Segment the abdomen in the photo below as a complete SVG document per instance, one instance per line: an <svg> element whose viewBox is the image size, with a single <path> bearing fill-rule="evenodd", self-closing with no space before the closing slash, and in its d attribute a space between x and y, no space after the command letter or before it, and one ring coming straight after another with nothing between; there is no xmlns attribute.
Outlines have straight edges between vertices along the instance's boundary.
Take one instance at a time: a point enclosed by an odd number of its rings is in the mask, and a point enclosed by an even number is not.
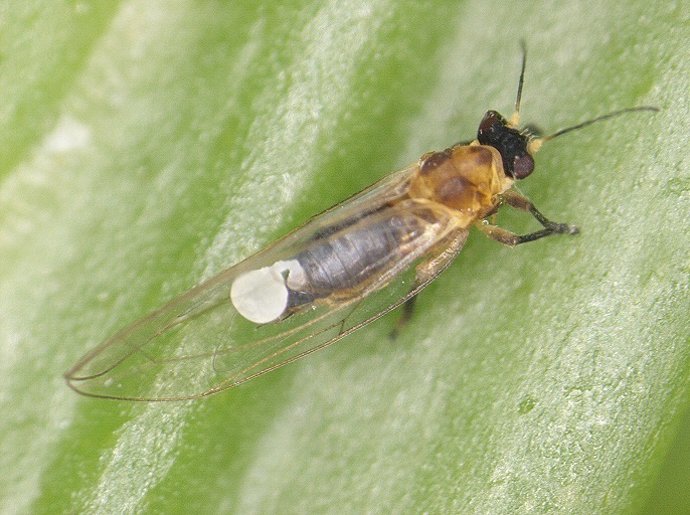
<svg viewBox="0 0 690 515"><path fill-rule="evenodd" d="M238 276L233 283L231 290L232 303L239 313L251 322L266 323L283 318L320 300L339 302L351 300L382 287L394 276L423 254L452 228L453 223L445 208L408 200L340 221L333 225L323 227L304 242L303 249L288 258Z"/></svg>
<svg viewBox="0 0 690 515"><path fill-rule="evenodd" d="M374 220L365 220L337 232L331 236L317 242L295 257L305 273L304 290L317 297L326 297L334 293L347 292L356 293L378 277L386 270L406 256L425 232L426 223L418 217L392 208L373 216Z"/></svg>

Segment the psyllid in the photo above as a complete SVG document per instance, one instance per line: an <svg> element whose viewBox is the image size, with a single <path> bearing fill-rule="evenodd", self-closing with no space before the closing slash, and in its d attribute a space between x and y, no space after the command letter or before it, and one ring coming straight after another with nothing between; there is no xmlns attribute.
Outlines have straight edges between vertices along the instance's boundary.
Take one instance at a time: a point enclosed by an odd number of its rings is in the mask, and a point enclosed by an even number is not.
<svg viewBox="0 0 690 515"><path fill-rule="evenodd" d="M97 397L133 400L178 400L202 397L238 385L331 344L404 304L396 331L411 317L415 296L451 264L461 250L472 226L500 243L513 246L559 234L574 235L579 231L575 225L551 221L513 186L530 175L535 167L533 156L544 143L569 132L626 113L658 110L650 106L631 107L606 114L541 137L520 126L519 115L526 60L525 45L514 113L508 120L492 109L480 121L476 139L422 155L415 164L391 174L366 189L317 216L263 250L189 290L148 315L120 330L77 362L65 375L70 387L83 394ZM538 231L518 235L494 224L495 214L505 206L527 212L542 226Z"/></svg>

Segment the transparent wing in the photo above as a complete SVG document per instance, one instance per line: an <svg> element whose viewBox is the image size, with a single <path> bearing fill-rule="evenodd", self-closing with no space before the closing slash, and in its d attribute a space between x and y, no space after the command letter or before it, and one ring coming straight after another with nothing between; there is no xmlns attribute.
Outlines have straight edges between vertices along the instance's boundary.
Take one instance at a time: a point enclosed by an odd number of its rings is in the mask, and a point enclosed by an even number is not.
<svg viewBox="0 0 690 515"><path fill-rule="evenodd" d="M404 195L409 176L415 169L411 168L392 175L340 205L320 215L267 249L228 269L171 301L166 305L120 331L83 357L65 376L71 387L83 394L100 397L137 400L173 400L200 397L234 386L328 345L395 308L426 285L449 264L464 242L468 230L457 228L451 216L441 207L407 200L398 203L398 214L425 220L424 230L412 249L353 295L344 300L322 299L306 305L293 315L272 323L257 325L239 315L230 301L230 290L234 280L241 274L288 258L337 230L345 230L354 223L365 226L388 216L385 206Z"/></svg>

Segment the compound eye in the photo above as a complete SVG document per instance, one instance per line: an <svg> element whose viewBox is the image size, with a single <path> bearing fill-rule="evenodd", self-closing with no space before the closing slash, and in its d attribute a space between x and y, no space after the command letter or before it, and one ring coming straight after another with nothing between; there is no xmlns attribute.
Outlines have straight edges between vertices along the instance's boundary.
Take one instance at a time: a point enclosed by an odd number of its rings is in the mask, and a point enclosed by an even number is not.
<svg viewBox="0 0 690 515"><path fill-rule="evenodd" d="M514 157L512 175L513 178L518 179L522 179L530 175L534 169L535 164L533 159L531 155L527 154L519 155Z"/></svg>

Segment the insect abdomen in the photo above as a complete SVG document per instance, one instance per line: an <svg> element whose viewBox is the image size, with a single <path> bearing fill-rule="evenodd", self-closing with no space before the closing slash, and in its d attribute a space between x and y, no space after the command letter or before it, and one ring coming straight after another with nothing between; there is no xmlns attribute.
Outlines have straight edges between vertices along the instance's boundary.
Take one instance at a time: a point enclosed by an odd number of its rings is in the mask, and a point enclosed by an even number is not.
<svg viewBox="0 0 690 515"><path fill-rule="evenodd" d="M416 217L395 214L387 217L382 217L376 222L349 229L317 243L298 255L296 259L303 268L305 275L305 289L317 297L326 297L335 292L346 290L358 290L372 278L388 267L393 260L398 260L406 251L406 244L416 239L424 230L423 224Z"/></svg>
<svg viewBox="0 0 690 515"><path fill-rule="evenodd" d="M435 238L435 226L425 219L424 212L414 212L393 208L386 208L372 215L357 219L352 224L340 222L332 231L327 227L301 252L287 259L278 261L268 266L247 272L236 278L231 288L231 300L236 310L245 318L256 323L267 323L277 320L318 299L333 298L341 301L357 297L379 280L384 273L400 262L411 253L426 249L426 238Z"/></svg>

